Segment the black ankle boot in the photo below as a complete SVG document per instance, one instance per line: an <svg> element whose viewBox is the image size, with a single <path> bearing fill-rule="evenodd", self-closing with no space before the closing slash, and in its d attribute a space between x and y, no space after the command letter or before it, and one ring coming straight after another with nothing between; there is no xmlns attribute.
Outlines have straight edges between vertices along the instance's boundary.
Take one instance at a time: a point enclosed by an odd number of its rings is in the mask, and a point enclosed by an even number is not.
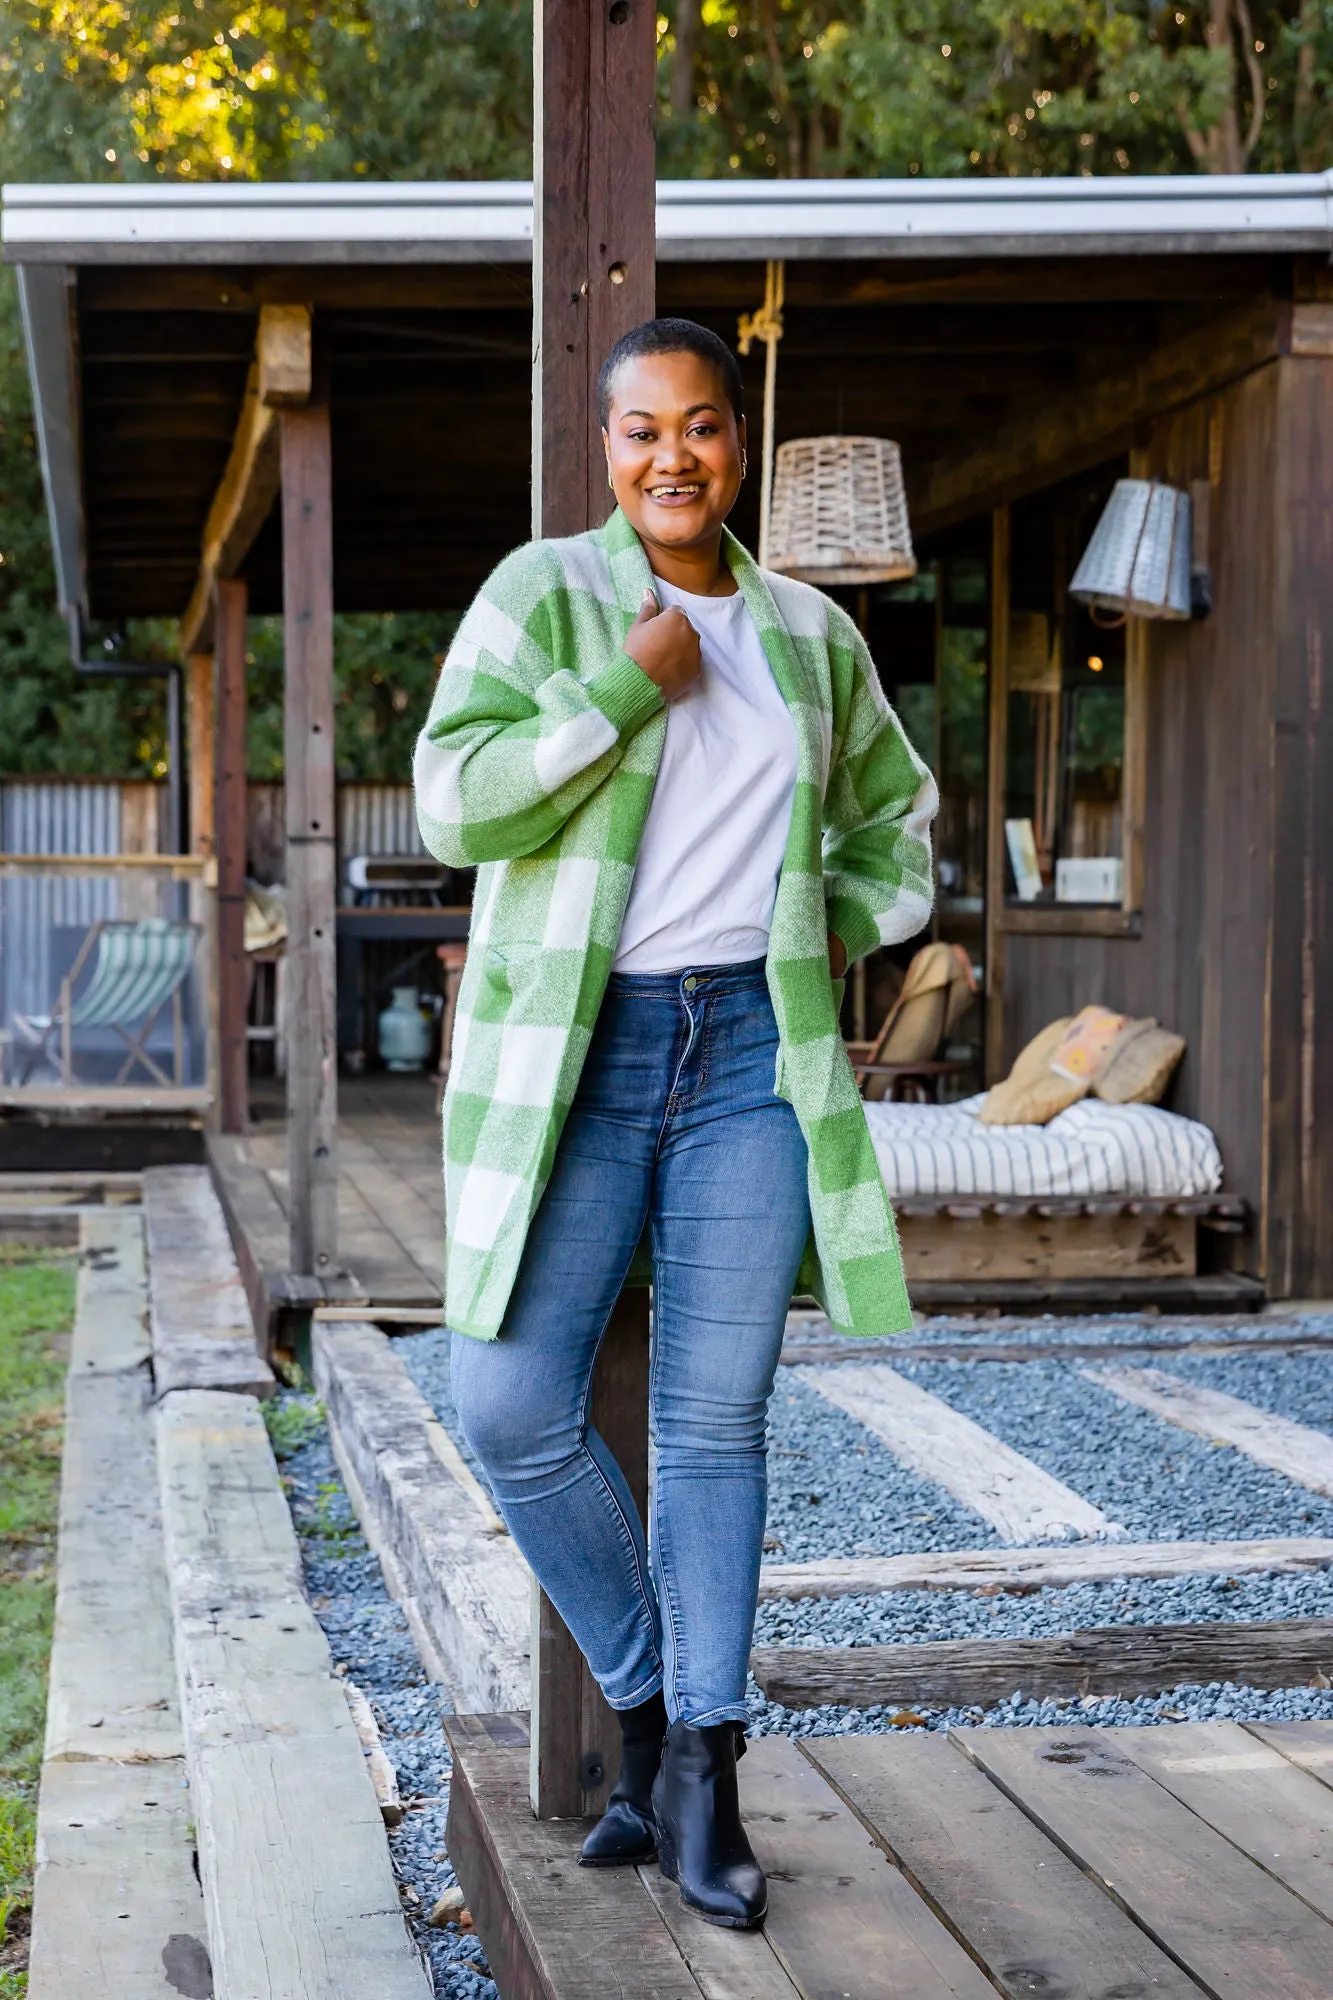
<svg viewBox="0 0 1333 2000"><path fill-rule="evenodd" d="M646 1863L656 1856L657 1842L652 1810L652 1786L660 1763L667 1722L664 1700L660 1691L638 1706L620 1713L622 1752L620 1772L604 1813L586 1838L579 1855L580 1865L606 1867Z"/></svg>
<svg viewBox="0 0 1333 2000"><path fill-rule="evenodd" d="M755 1928L763 1922L767 1908L766 1879L753 1854L740 1817L736 1768L739 1737L742 1750L745 1742L739 1726L730 1722L700 1729L678 1720L669 1730L652 1796L661 1871L679 1886L682 1902L713 1924L741 1929Z"/></svg>

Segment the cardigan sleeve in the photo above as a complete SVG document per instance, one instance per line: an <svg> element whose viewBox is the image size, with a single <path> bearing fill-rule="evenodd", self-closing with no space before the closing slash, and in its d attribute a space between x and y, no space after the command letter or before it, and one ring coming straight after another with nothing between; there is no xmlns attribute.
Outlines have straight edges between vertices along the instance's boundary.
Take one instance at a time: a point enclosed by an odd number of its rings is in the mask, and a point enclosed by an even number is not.
<svg viewBox="0 0 1333 2000"><path fill-rule="evenodd" d="M934 898L930 830L939 802L935 780L912 747L884 695L863 638L843 612L830 619L829 648L834 681L846 690L825 798L824 833L825 898L829 931L843 938L849 963L876 948L912 937L927 923Z"/></svg>
<svg viewBox="0 0 1333 2000"><path fill-rule="evenodd" d="M555 615L563 578L551 574L538 544L519 551L501 564L464 617L444 663L413 763L418 821L426 849L447 866L464 867L532 854L550 840L618 763L629 740L664 703L660 690L628 655L616 652L590 680L582 681L566 659L568 620Z"/></svg>

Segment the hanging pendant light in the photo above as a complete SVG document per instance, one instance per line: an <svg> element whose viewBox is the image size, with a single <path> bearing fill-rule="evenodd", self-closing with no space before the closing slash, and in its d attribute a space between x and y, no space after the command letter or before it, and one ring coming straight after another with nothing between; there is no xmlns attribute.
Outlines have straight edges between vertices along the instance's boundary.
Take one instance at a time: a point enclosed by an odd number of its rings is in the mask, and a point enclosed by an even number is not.
<svg viewBox="0 0 1333 2000"><path fill-rule="evenodd" d="M1191 615L1191 504L1189 494L1158 481L1127 478L1118 480L1069 585L1070 595L1088 604L1092 610L1151 619L1187 620Z"/></svg>
<svg viewBox="0 0 1333 2000"><path fill-rule="evenodd" d="M788 441L776 453L769 538L769 568L820 585L860 585L907 578L917 574L898 444L875 437L829 435Z"/></svg>

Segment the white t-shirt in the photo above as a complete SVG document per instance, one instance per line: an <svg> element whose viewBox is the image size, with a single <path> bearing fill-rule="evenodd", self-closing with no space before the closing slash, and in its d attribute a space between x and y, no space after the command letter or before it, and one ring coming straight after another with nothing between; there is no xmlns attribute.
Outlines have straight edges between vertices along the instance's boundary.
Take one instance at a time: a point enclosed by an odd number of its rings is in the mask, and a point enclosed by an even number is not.
<svg viewBox="0 0 1333 2000"><path fill-rule="evenodd" d="M755 624L740 592L725 598L692 595L655 578L654 587L661 607L680 606L700 636L703 672L685 694L668 703L666 737L613 967L627 973L674 971L697 965L737 964L766 955L779 873L789 829L798 765L795 727L764 655Z"/></svg>

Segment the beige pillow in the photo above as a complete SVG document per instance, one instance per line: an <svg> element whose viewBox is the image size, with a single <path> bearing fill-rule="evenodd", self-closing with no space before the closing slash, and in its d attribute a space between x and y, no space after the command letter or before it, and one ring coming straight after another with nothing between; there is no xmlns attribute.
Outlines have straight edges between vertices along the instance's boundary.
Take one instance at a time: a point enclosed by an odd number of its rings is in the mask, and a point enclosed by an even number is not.
<svg viewBox="0 0 1333 2000"><path fill-rule="evenodd" d="M1104 1070L1093 1085L1094 1094L1104 1101L1115 1104L1158 1104L1186 1049L1185 1039L1164 1029L1153 1019L1134 1020L1117 1043Z"/></svg>
<svg viewBox="0 0 1333 2000"><path fill-rule="evenodd" d="M1072 1016L1051 1023L1020 1052L1008 1077L988 1091L979 1113L980 1121L987 1124L1043 1124L1086 1094L1087 1085L1052 1073L1049 1062L1071 1023Z"/></svg>

